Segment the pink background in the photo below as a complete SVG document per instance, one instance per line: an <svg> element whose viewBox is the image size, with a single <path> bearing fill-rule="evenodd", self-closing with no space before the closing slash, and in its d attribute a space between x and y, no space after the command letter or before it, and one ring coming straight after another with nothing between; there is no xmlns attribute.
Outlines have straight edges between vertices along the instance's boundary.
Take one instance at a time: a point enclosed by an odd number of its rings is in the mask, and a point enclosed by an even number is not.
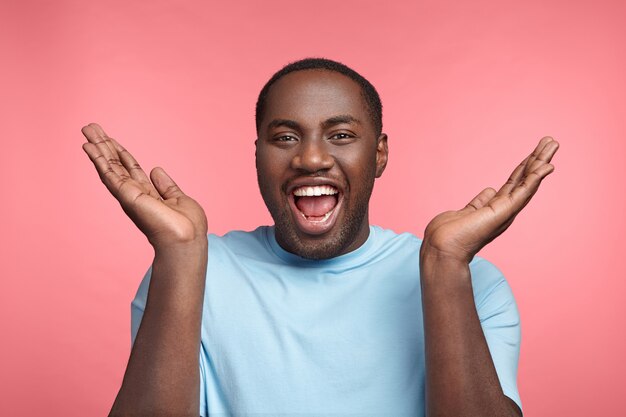
<svg viewBox="0 0 626 417"><path fill-rule="evenodd" d="M150 247L102 186L81 147L80 127L96 120L133 152L147 169L160 164L205 207L212 233L251 228L271 222L257 190L253 159L255 98L266 79L286 62L308 56L326 56L350 64L373 82L383 97L385 131L389 134L390 162L374 193L370 219L376 224L421 235L426 224L437 212L463 206L483 187L500 185L543 135L553 135L562 145L555 159L556 171L509 230L482 253L504 271L517 297L524 325L519 382L526 416L617 416L623 413L626 340L624 268L626 119L626 6L620 1L420 1L346 1L173 2L4 1L0 6L0 89L1 163L0 416L105 416L119 387L129 351L129 303L151 258Z"/></svg>

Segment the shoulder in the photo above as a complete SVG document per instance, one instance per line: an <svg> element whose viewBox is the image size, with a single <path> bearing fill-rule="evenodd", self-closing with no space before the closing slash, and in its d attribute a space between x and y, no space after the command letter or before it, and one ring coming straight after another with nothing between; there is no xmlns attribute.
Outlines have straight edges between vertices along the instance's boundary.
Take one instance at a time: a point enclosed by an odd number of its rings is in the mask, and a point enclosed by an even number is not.
<svg viewBox="0 0 626 417"><path fill-rule="evenodd" d="M257 242L265 237L266 231L270 226L260 226L251 231L235 230L230 231L222 235L213 234L213 233L208 234L209 243L231 246L242 245L248 245L254 242Z"/></svg>
<svg viewBox="0 0 626 417"><path fill-rule="evenodd" d="M231 231L221 236L214 234L208 234L209 250L209 256L215 255L219 253L223 254L228 253L241 256L251 256L263 249L267 248L267 232L268 226L261 226L252 231L241 231L239 230Z"/></svg>
<svg viewBox="0 0 626 417"><path fill-rule="evenodd" d="M381 227L372 225L370 229L374 243L378 248L386 248L403 249L409 251L418 251L421 246L422 240L413 234L406 232L398 233L390 229L385 229Z"/></svg>

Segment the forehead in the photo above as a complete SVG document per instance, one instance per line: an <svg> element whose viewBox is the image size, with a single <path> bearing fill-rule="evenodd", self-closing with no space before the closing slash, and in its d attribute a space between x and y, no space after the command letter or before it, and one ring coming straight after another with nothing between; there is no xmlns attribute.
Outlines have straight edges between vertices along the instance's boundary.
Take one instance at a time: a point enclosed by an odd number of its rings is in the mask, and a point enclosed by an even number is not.
<svg viewBox="0 0 626 417"><path fill-rule="evenodd" d="M366 105L360 85L350 78L337 72L325 70L305 70L289 73L273 84L269 91L265 105L266 109L261 126L266 126L270 121L278 118L293 120L304 123L317 123L338 115L350 115L366 124L369 120Z"/></svg>

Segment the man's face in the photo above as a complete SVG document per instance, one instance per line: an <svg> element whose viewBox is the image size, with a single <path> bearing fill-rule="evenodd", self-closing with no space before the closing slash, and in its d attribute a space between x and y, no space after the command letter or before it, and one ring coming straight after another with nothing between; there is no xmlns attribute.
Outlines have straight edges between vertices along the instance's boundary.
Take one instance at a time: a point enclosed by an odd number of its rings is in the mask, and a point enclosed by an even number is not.
<svg viewBox="0 0 626 417"><path fill-rule="evenodd" d="M261 194L275 222L277 242L286 250L309 259L325 259L348 253L363 244L369 235L368 204L375 178L381 176L387 161L387 135L377 136L359 85L351 79L341 74L325 70L304 70L285 75L272 86L267 97L265 113L259 128L256 146L256 167Z"/></svg>

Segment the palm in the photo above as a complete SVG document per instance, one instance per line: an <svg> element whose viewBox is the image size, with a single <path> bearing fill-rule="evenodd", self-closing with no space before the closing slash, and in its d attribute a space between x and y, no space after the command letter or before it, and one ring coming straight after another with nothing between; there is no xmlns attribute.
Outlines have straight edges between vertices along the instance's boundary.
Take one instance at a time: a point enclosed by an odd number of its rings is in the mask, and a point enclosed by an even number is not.
<svg viewBox="0 0 626 417"><path fill-rule="evenodd" d="M83 128L83 133L89 142L82 146L93 162L104 184L119 202L126 213L146 236L153 245L165 244L169 242L182 242L207 235L206 215L200 205L182 192L170 177L160 168L153 169L149 178L141 168L133 156L114 140L108 137L97 124L91 124Z"/></svg>
<svg viewBox="0 0 626 417"><path fill-rule="evenodd" d="M469 262L479 250L506 230L513 221L516 215L525 207L537 190L542 180L553 171L554 167L549 163L560 145L551 138L547 137L541 140L535 150L514 170L509 179L497 192L492 188L487 188L477 195L467 206L460 210L444 212L435 217L427 226L424 239L424 250L433 249L441 253Z"/></svg>

